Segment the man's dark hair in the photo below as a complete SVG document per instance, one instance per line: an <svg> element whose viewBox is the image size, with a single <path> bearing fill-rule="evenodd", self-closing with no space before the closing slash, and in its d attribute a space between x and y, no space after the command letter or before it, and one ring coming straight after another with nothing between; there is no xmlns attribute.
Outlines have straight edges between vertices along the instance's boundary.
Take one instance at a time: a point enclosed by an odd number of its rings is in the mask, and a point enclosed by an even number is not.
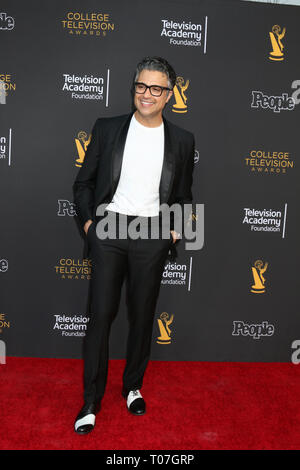
<svg viewBox="0 0 300 470"><path fill-rule="evenodd" d="M138 64L136 68L135 78L135 82L142 70L146 70L159 71L167 75L168 81L168 86L172 89L174 88L176 81L176 74L172 66L164 59L160 57L155 56L151 57L146 57L141 60Z"/></svg>

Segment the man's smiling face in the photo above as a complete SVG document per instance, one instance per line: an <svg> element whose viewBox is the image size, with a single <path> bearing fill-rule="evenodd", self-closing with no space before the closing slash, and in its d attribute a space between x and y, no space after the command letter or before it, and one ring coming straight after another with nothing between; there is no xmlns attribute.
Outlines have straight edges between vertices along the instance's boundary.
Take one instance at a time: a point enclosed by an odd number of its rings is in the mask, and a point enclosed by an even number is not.
<svg viewBox="0 0 300 470"><path fill-rule="evenodd" d="M147 122L151 124L159 123L162 119L162 112L166 104L172 96L172 91L164 90L163 91L161 96L152 96L149 89L146 89L145 93L141 94L135 93L134 98L134 103L137 111L136 114L137 119L141 122ZM169 87L167 75L159 71L155 71L144 69L139 75L136 81L143 83L149 86L152 85L156 85L164 87Z"/></svg>

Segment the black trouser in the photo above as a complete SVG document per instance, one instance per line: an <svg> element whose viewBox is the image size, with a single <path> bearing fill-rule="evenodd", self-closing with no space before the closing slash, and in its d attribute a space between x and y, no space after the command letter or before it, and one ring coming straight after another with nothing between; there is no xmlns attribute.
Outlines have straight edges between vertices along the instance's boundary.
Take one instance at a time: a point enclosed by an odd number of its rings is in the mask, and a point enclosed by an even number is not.
<svg viewBox="0 0 300 470"><path fill-rule="evenodd" d="M112 323L118 312L122 286L125 276L127 281L127 302L129 326L129 333L127 341L126 364L123 375L123 391L127 392L134 389L141 389L144 375L150 355L154 317L164 266L172 240L171 234L168 239L163 239L160 231L159 239L122 239L118 238L98 239L96 232L97 219L89 228L87 235L91 249L92 272L91 283L91 314L84 345L84 399L86 403L100 402L104 394L107 378L109 354L109 336ZM128 215L127 226L136 217ZM119 214L117 214L117 229L119 226ZM151 218L145 218L151 224Z"/></svg>

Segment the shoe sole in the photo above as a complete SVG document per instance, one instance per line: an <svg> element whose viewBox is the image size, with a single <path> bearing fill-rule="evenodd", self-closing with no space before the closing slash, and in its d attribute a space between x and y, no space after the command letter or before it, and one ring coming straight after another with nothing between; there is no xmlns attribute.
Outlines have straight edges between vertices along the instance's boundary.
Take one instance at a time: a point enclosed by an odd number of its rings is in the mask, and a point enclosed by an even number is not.
<svg viewBox="0 0 300 470"><path fill-rule="evenodd" d="M92 431L93 431L94 428L91 429L87 431L78 431L77 429L77 432L74 428L75 433L79 435L84 435L88 434Z"/></svg>
<svg viewBox="0 0 300 470"><path fill-rule="evenodd" d="M136 416L140 416L146 414L146 411L139 413L135 413L131 411L127 408L129 413L135 415Z"/></svg>
<svg viewBox="0 0 300 470"><path fill-rule="evenodd" d="M127 409L129 413L134 415L137 416L144 415L146 412L146 407L144 411L140 412L135 412L131 410L127 407Z"/></svg>

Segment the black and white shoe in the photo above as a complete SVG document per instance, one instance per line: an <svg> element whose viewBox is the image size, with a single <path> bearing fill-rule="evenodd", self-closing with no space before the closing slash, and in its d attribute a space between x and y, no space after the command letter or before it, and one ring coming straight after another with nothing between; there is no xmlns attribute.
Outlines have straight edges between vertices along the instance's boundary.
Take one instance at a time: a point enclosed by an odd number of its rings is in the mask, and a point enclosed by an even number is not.
<svg viewBox="0 0 300 470"><path fill-rule="evenodd" d="M139 390L132 390L127 394L126 395L123 391L123 396L126 398L127 402L127 407L130 412L135 415L141 415L145 414L146 410L146 404Z"/></svg>
<svg viewBox="0 0 300 470"><path fill-rule="evenodd" d="M97 412L100 410L100 405L97 405L93 403L89 404L85 404L82 408L77 416L75 421L74 428L75 432L82 435L90 432L94 429L96 417Z"/></svg>

